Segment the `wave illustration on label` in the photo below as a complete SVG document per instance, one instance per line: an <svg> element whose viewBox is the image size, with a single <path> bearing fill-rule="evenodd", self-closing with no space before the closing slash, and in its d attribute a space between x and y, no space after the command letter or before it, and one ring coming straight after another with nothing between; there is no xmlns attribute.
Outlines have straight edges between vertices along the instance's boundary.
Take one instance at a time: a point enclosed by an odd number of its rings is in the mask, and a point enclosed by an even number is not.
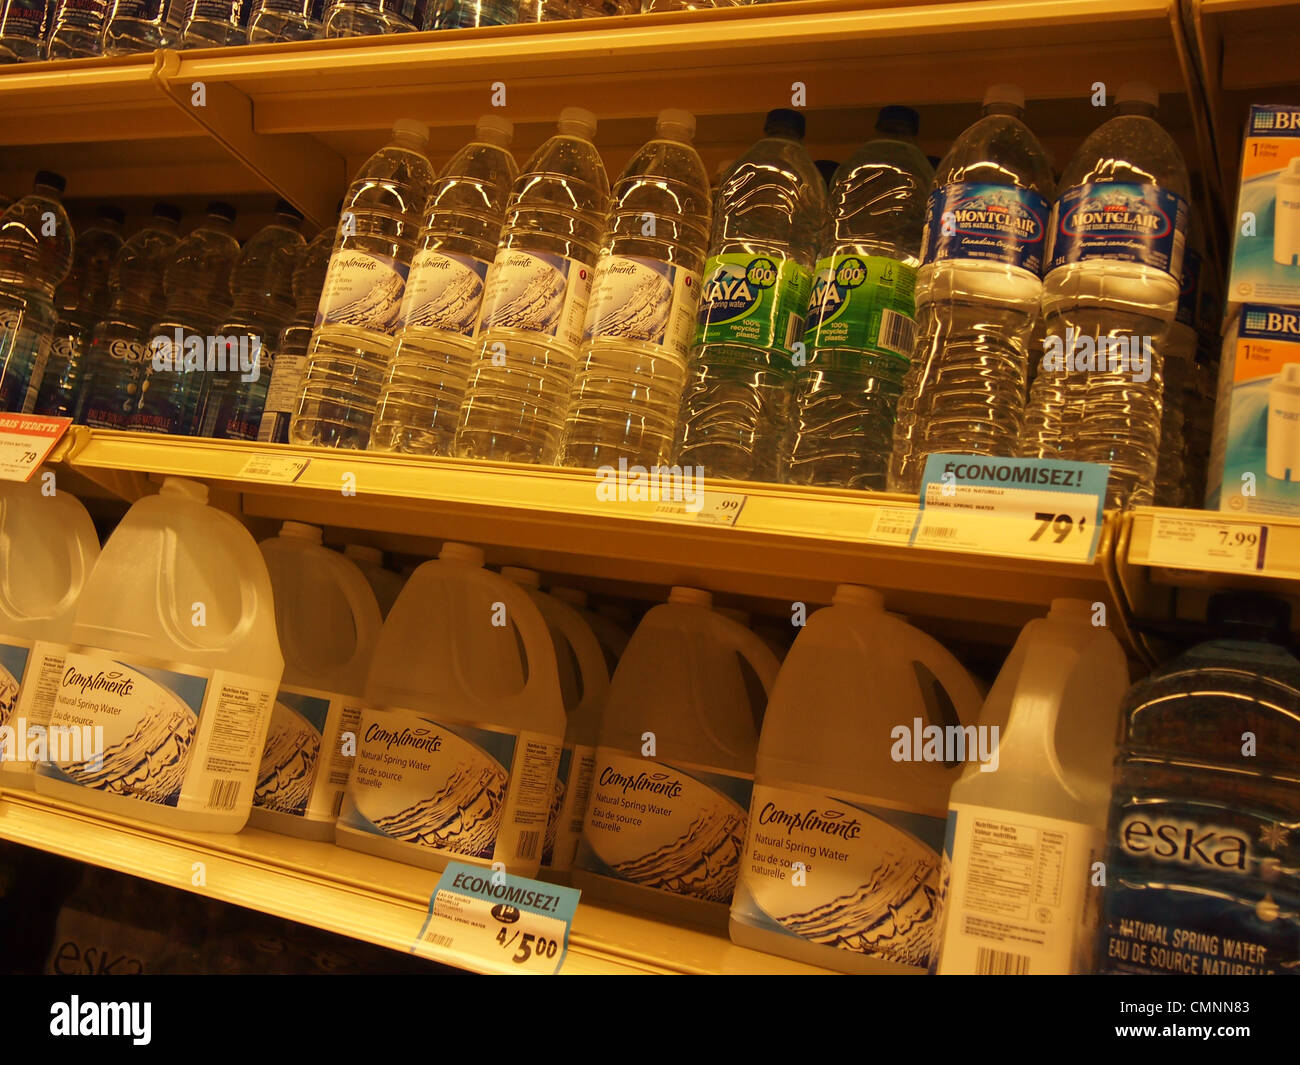
<svg viewBox="0 0 1300 1065"><path fill-rule="evenodd" d="M316 316L315 325L343 325L386 333L395 327L403 296L408 267L399 261L354 250L345 250L336 254L330 261Z"/></svg>
<svg viewBox="0 0 1300 1065"><path fill-rule="evenodd" d="M593 285L593 293L584 335L585 339L603 336L620 337L647 342L661 343L669 320L673 293L670 277L672 266L647 259L611 256L599 263Z"/></svg>
<svg viewBox="0 0 1300 1065"><path fill-rule="evenodd" d="M0 728L7 724L18 704L20 691L30 652L25 646L0 641Z"/></svg>
<svg viewBox="0 0 1300 1065"><path fill-rule="evenodd" d="M480 331L500 327L551 335L556 334L564 308L570 261L559 256L504 250L498 256L488 277Z"/></svg>
<svg viewBox="0 0 1300 1065"><path fill-rule="evenodd" d="M300 816L306 813L316 778L322 735L329 709L328 699L282 689L277 696L259 769L254 800L255 806Z"/></svg>
<svg viewBox="0 0 1300 1065"><path fill-rule="evenodd" d="M489 265L475 258L427 249L418 253L413 261L399 317L399 324L405 328L422 328L473 336L484 291L484 279Z"/></svg>

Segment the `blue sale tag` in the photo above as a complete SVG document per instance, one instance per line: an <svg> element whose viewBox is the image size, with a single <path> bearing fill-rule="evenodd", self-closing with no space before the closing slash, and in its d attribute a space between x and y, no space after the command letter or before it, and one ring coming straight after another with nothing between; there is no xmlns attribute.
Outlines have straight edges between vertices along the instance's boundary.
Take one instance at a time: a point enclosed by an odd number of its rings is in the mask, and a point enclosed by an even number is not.
<svg viewBox="0 0 1300 1065"><path fill-rule="evenodd" d="M480 972L550 975L557 973L566 955L569 932L581 894L579 890L512 875L502 870L454 862L447 865L430 899L425 921L411 952Z"/></svg>
<svg viewBox="0 0 1300 1065"><path fill-rule="evenodd" d="M1108 465L1059 460L1007 458L934 453L927 458L920 494L920 510L909 541L911 545L945 550L1091 563L1099 542L1109 470Z"/></svg>

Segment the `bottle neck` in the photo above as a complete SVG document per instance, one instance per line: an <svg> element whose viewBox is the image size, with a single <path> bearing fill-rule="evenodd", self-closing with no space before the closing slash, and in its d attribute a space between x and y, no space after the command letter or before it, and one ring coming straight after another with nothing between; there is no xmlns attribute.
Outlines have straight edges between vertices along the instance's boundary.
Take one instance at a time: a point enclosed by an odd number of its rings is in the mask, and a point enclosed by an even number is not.
<svg viewBox="0 0 1300 1065"><path fill-rule="evenodd" d="M1154 118L1157 113L1157 107L1145 101L1122 101L1117 106L1117 114L1125 116L1132 115Z"/></svg>

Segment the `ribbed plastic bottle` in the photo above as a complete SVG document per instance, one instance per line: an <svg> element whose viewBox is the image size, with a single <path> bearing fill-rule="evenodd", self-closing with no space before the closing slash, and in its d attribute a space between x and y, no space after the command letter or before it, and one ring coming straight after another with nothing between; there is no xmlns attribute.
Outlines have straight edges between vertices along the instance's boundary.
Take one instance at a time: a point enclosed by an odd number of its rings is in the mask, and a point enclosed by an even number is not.
<svg viewBox="0 0 1300 1065"><path fill-rule="evenodd" d="M399 120L393 128L391 141L364 164L348 190L308 350L302 385L290 430L291 444L365 449L381 388L407 278L435 174L424 152L428 139L428 126L413 120Z"/></svg>
<svg viewBox="0 0 1300 1065"><path fill-rule="evenodd" d="M44 57L48 59L91 57L101 54L103 35L111 0L56 0L53 6L48 36L45 43Z"/></svg>
<svg viewBox="0 0 1300 1065"><path fill-rule="evenodd" d="M453 448L460 457L549 464L556 459L573 379L610 190L603 162L592 141L597 126L594 114L579 107L562 110L557 132L529 158L512 191L496 258L487 275L477 335L477 350Z"/></svg>
<svg viewBox="0 0 1300 1065"><path fill-rule="evenodd" d="M795 345L802 341L812 277L827 218L826 186L803 145L804 115L792 110L776 110L767 114L764 137L737 161L716 193L711 246L705 268L702 297L678 429L678 463L701 468L707 477L775 482L785 435L791 430Z"/></svg>
<svg viewBox="0 0 1300 1065"><path fill-rule="evenodd" d="M124 215L120 207L101 205L95 222L76 236L72 268L64 282L56 289L54 299L57 322L35 409L36 414L65 417L73 414L77 394L84 372L90 337L95 325L108 313L112 299L111 276L114 262L123 245L122 226Z"/></svg>
<svg viewBox="0 0 1300 1065"><path fill-rule="evenodd" d="M247 16L249 12L248 0L179 0L182 8L182 28L179 46L185 49L228 46L248 43Z"/></svg>
<svg viewBox="0 0 1300 1065"><path fill-rule="evenodd" d="M138 405L140 384L144 375L149 326L165 311L164 274L179 241L177 228L182 212L173 204L156 202L149 222L125 242L114 262L111 275L112 303L107 313L92 330L83 374L76 398L75 421L97 428L125 429L128 418Z"/></svg>
<svg viewBox="0 0 1300 1065"><path fill-rule="evenodd" d="M109 5L103 40L104 54L115 55L153 51L157 49L175 47L181 36L181 18L185 4L183 0L108 0Z"/></svg>
<svg viewBox="0 0 1300 1065"><path fill-rule="evenodd" d="M0 63L7 63L38 60L44 57L44 42L48 30L51 7L47 0L0 0Z"/></svg>
<svg viewBox="0 0 1300 1065"><path fill-rule="evenodd" d="M1163 507L1182 507L1193 501L1199 507L1199 499L1191 476L1192 466L1187 462L1188 444L1188 427L1186 393L1194 373L1200 339L1198 331L1201 296L1201 277L1205 254L1204 240L1195 210L1189 210L1188 241L1184 252L1177 309L1162 351L1162 417L1154 496L1154 504Z"/></svg>
<svg viewBox="0 0 1300 1065"><path fill-rule="evenodd" d="M513 184L519 172L509 148L514 126L507 120L490 114L479 117L473 139L458 152L440 172L430 196L399 313L396 343L391 352L370 435L369 450L446 456L450 452L475 350L474 337L488 269L494 258Z"/></svg>
<svg viewBox="0 0 1300 1065"><path fill-rule="evenodd" d="M402 589L406 579L401 575L383 566L383 553L379 549L359 544L347 544L342 553L358 567L370 585L379 605L382 615L386 618Z"/></svg>
<svg viewBox="0 0 1300 1065"><path fill-rule="evenodd" d="M126 422L129 430L176 435L195 435L197 405L206 378L230 355L218 338L218 327L231 311L230 275L241 251L232 230L236 210L226 202L209 202L206 218L178 243L165 272L166 308L162 317L149 328L139 403Z"/></svg>
<svg viewBox="0 0 1300 1065"><path fill-rule="evenodd" d="M330 0L324 12L324 37L331 38L365 36L420 31L428 28L428 0Z"/></svg>
<svg viewBox="0 0 1300 1065"><path fill-rule="evenodd" d="M696 119L688 112L669 108L658 115L655 137L634 155L612 187L610 209L594 275L572 396L569 402L559 464L584 467L616 466L620 460L648 467L669 462L687 373L687 359L693 339L710 230L711 208L707 171L692 143Z"/></svg>
<svg viewBox="0 0 1300 1065"><path fill-rule="evenodd" d="M1017 452L1026 395L1029 335L1039 307L1050 201L1055 186L1043 148L1021 119L1025 100L1018 85L995 85L984 94L984 116L963 132L939 165L930 198L916 291L918 339L898 404L889 480L890 491L918 492L927 457L934 452L1011 456Z"/></svg>
<svg viewBox="0 0 1300 1065"><path fill-rule="evenodd" d="M785 482L883 491L886 485L896 407L914 345L916 328L914 295L932 168L915 143L920 117L910 107L883 107L876 125L878 136L856 151L837 172L830 191L830 223L817 265L804 337L806 364L796 368L796 424L788 440L792 452L782 458Z"/></svg>
<svg viewBox="0 0 1300 1065"><path fill-rule="evenodd" d="M45 470L26 483L0 482L0 787L33 789L36 762L49 750L47 728L71 635L78 600L101 550L94 525L84 506L67 489L49 493Z"/></svg>
<svg viewBox="0 0 1300 1065"><path fill-rule="evenodd" d="M1060 195L1055 206L1042 297L1048 360L1055 356L1061 364L1041 367L1027 409L1021 453L1110 464L1107 507L1152 503L1162 418L1162 351L1177 310L1188 221L1189 184L1186 168L1174 140L1154 121L1159 95L1146 84L1130 83L1117 92L1118 113L1088 136L1063 174Z"/></svg>
<svg viewBox="0 0 1300 1065"><path fill-rule="evenodd" d="M198 434L219 439L256 440L281 335L294 314L292 285L295 269L307 245L298 230L303 215L282 199L275 206L276 221L258 231L245 244L229 281L234 299L232 314L219 329L219 336L226 338L226 370L205 374L198 405Z"/></svg>
<svg viewBox="0 0 1300 1065"><path fill-rule="evenodd" d="M247 38L250 44L318 39L324 35L323 20L325 0L254 0L248 21Z"/></svg>
<svg viewBox="0 0 1300 1065"><path fill-rule="evenodd" d="M75 235L60 200L65 184L63 177L50 171L39 171L34 180L33 191L8 207L0 217L0 411L34 412L56 325L54 293L72 268Z"/></svg>
<svg viewBox="0 0 1300 1065"><path fill-rule="evenodd" d="M276 628L285 665L262 752L250 821L253 826L309 839L332 839L352 763L351 753L343 747L343 734L358 734L364 687L382 619L373 592L358 568L342 555L323 546L320 527L290 521L283 524L278 536L261 542L260 549L269 573L275 601Z"/></svg>
<svg viewBox="0 0 1300 1065"><path fill-rule="evenodd" d="M142 820L183 831L239 832L248 819L271 711L284 667L278 645L270 577L255 540L236 518L207 504L207 486L168 476L157 493L136 501L109 538L82 593L51 720L51 729L84 726L91 730L93 753L64 750L37 765L36 791L116 816Z"/></svg>
<svg viewBox="0 0 1300 1065"><path fill-rule="evenodd" d="M514 0L430 0L430 29L452 29L507 25L520 22L520 5Z"/></svg>
<svg viewBox="0 0 1300 1065"><path fill-rule="evenodd" d="M517 21L522 24L547 22L578 18L580 0L520 0L517 6Z"/></svg>

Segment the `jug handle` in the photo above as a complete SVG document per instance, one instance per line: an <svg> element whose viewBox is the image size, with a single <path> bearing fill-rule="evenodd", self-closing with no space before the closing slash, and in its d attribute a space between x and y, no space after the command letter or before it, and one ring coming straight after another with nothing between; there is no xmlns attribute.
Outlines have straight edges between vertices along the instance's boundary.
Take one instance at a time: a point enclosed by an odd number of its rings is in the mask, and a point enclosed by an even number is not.
<svg viewBox="0 0 1300 1065"><path fill-rule="evenodd" d="M523 689L508 701L523 700L539 688L552 694L554 705L562 721L565 717L555 649L549 630L539 609L522 587L484 569L474 569L470 579L488 587L491 596L505 604L508 616L513 622L522 638L527 659L527 680Z"/></svg>
<svg viewBox="0 0 1300 1065"><path fill-rule="evenodd" d="M908 662L919 661L933 674L950 698L961 726L977 724L983 700L977 686L969 673L944 646L925 633L912 629L908 636L920 653L910 653L907 658ZM930 722L942 726L944 722Z"/></svg>
<svg viewBox="0 0 1300 1065"><path fill-rule="evenodd" d="M1026 755L1044 758L1056 780L1063 780L1063 773L1055 751L1054 736L1061 703L1066 685L1080 657L1077 647L1053 633L1050 638L1035 641L1028 649L1015 687L1010 697L1010 707L1004 735L999 738L999 759L1008 749L1015 750L1024 747ZM1017 742L1016 735L1031 735L1031 739Z"/></svg>
<svg viewBox="0 0 1300 1065"><path fill-rule="evenodd" d="M383 620L377 599L369 583L355 564L344 558L351 565L351 569L341 568L339 584L352 613L356 637L352 656L348 663L349 667L359 659L367 659L372 655ZM363 640L363 631L368 635Z"/></svg>

